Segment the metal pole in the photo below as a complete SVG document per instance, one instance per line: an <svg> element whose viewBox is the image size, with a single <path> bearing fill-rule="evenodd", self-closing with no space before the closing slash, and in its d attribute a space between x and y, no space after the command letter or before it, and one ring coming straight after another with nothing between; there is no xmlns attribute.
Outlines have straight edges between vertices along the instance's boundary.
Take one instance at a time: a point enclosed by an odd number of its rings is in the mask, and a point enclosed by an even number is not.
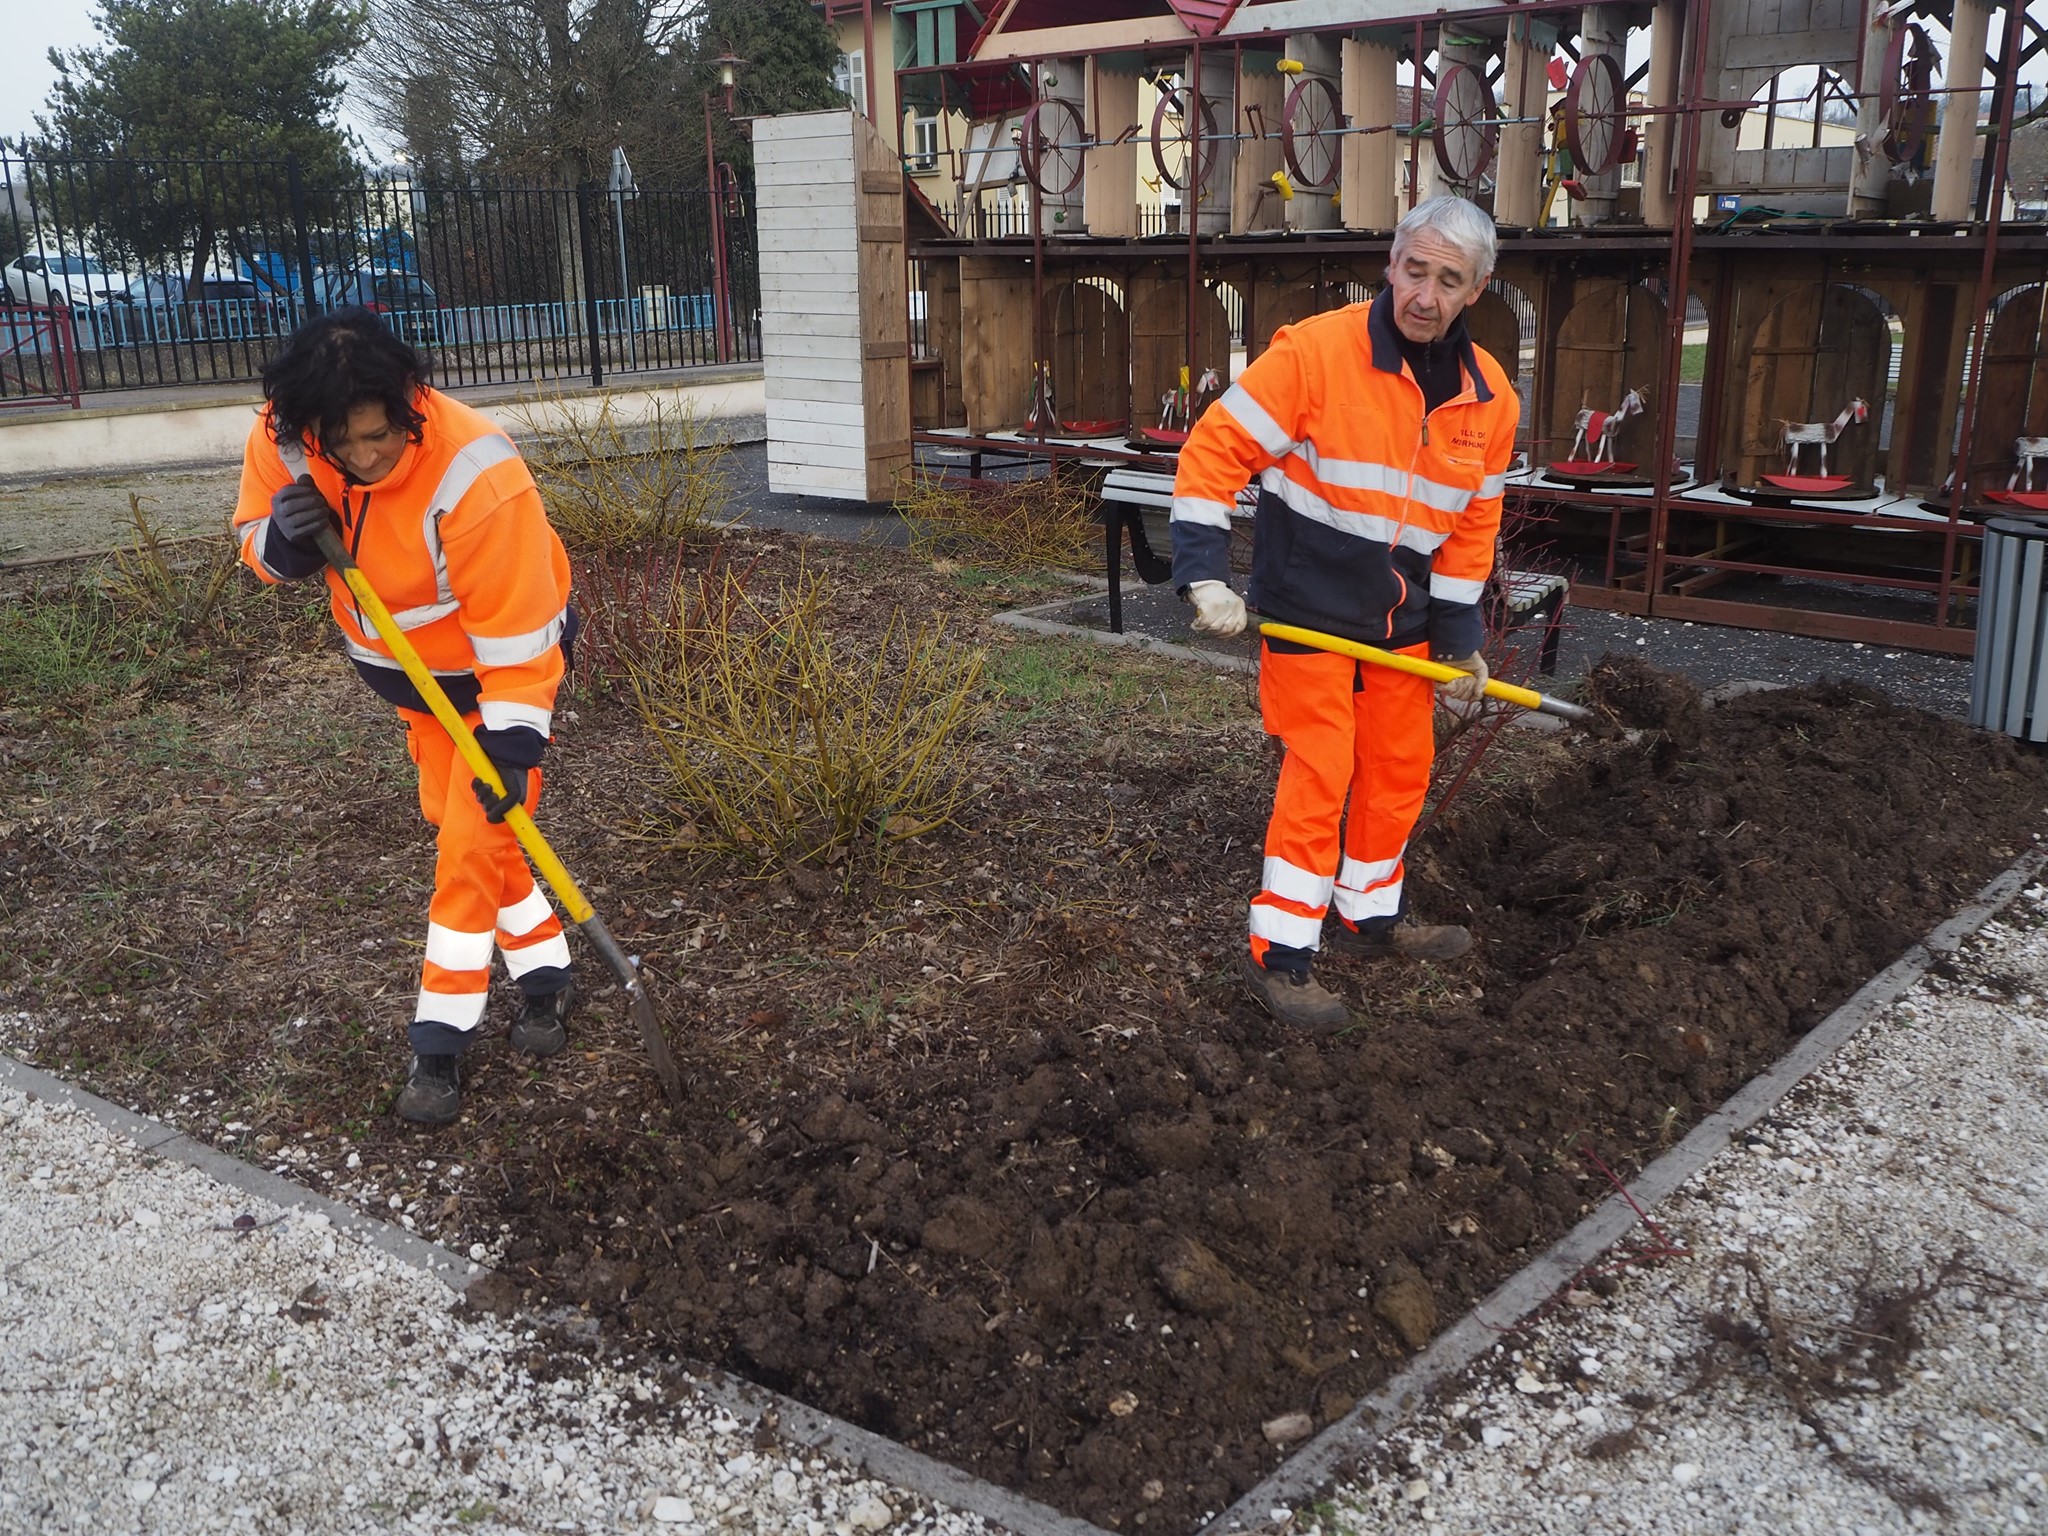
<svg viewBox="0 0 2048 1536"><path fill-rule="evenodd" d="M629 361L629 367L637 369L636 318L629 288L624 223L624 194L622 189L614 189L612 197L615 222L617 264L620 295L623 311Z"/></svg>
<svg viewBox="0 0 2048 1536"><path fill-rule="evenodd" d="M712 130L711 97L707 90L704 100L704 130L707 160L707 193L710 204L709 233L713 266L713 288L716 361L723 363L731 361L728 339L728 310L727 279L723 232L723 211Z"/></svg>
<svg viewBox="0 0 2048 1536"><path fill-rule="evenodd" d="M602 343L599 327L597 300L590 276L593 265L590 258L593 241L593 220L591 206L594 189L589 182L578 184L576 192L579 240L577 255L583 278L588 361L593 389L603 384Z"/></svg>
<svg viewBox="0 0 2048 1536"><path fill-rule="evenodd" d="M1645 614L1654 614L1666 560L1673 481L1671 462L1675 446L1684 333L1689 300L1690 262L1694 235L1701 115L1697 103L1703 91L1712 0L1698 0L1690 15L1691 64L1684 99L1695 106L1683 119L1679 135L1680 179L1674 208L1673 243L1667 299L1667 330L1662 404L1656 433L1652 474L1651 536L1644 590ZM1714 381L1702 380L1703 395ZM1695 437L1696 474L1699 445Z"/></svg>
<svg viewBox="0 0 2048 1536"><path fill-rule="evenodd" d="M1956 455L1950 474L1949 516L1943 544L1943 563L1935 624L1938 629L1948 624L1959 521L1968 490L1970 463L1984 371L1992 291L2013 132L2008 95L2006 116L1991 123L1993 139L1986 156L1990 193L1973 331L1970 373L1964 401ZM2019 67L2023 11L2019 0L2008 0L2008 21L2000 53L2006 79L2015 78Z"/></svg>

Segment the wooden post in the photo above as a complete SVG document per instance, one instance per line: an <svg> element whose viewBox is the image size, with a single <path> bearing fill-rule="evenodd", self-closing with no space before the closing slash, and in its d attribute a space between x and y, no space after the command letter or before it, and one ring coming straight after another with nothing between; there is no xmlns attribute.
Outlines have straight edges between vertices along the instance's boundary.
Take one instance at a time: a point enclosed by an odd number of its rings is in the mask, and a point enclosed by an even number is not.
<svg viewBox="0 0 2048 1536"><path fill-rule="evenodd" d="M1854 149L1856 160L1848 192L1847 211L1851 217L1882 217L1886 212L1891 163L1882 146L1887 133L1880 110L1879 93L1886 52L1895 25L1903 24L1907 17L1892 18L1874 17L1862 35L1858 79L1859 98Z"/></svg>
<svg viewBox="0 0 2048 1536"><path fill-rule="evenodd" d="M1494 219L1499 224L1532 228L1537 222L1541 208L1543 173L1542 142L1547 96L1547 49L1540 51L1531 44L1529 18L1515 17L1509 19L1502 82L1506 117L1512 121L1502 127L1495 171Z"/></svg>
<svg viewBox="0 0 2048 1536"><path fill-rule="evenodd" d="M1071 114L1050 109L1039 117L1040 126L1056 134L1060 142L1043 157L1048 191L1041 198L1040 225L1048 235L1082 234L1085 199L1085 155L1074 140L1074 129L1086 130L1086 68L1081 57L1046 60L1039 66L1040 98L1065 102L1074 109ZM1058 189L1062 165L1071 166L1075 157L1082 157L1083 183L1062 193Z"/></svg>
<svg viewBox="0 0 2048 1536"><path fill-rule="evenodd" d="M1219 110L1219 129L1240 135L1231 175L1231 232L1238 233L1283 228L1283 200L1271 177L1282 169L1281 118L1288 78L1268 69L1245 66L1245 55L1240 51L1235 72L1236 128L1226 127Z"/></svg>
<svg viewBox="0 0 2048 1536"><path fill-rule="evenodd" d="M1089 56L1086 69L1087 123L1090 136L1100 146L1086 151L1083 188L1082 223L1092 235L1128 238L1138 235L1137 185L1138 139L1135 135L1119 143L1112 142L1138 122L1138 79L1135 73L1119 73L1106 69L1099 57Z"/></svg>
<svg viewBox="0 0 2048 1536"><path fill-rule="evenodd" d="M1345 38L1342 44L1342 90L1344 110L1354 130L1343 138L1339 212L1345 229L1391 230L1399 220L1400 139L1392 130L1396 108L1397 54L1390 48ZM1384 130L1368 133L1355 131L1366 128Z"/></svg>
<svg viewBox="0 0 2048 1536"><path fill-rule="evenodd" d="M1936 220L1961 222L1970 219L1972 196L1971 174L1978 141L1979 88L1986 60L1986 45L1991 6L1981 0L1957 0L1942 81L1950 93L1944 97L1941 124L1935 155L1931 213Z"/></svg>
<svg viewBox="0 0 2048 1536"><path fill-rule="evenodd" d="M1590 5L1583 10L1581 24L1581 59L1600 54L1612 54L1626 76L1627 11L1619 5ZM1578 205L1580 224L1595 225L1609 221L1614 215L1620 184L1620 167L1616 165L1596 175L1588 175L1582 167L1574 169L1587 195Z"/></svg>
<svg viewBox="0 0 2048 1536"><path fill-rule="evenodd" d="M1338 90L1339 104L1342 108L1341 53L1336 39L1322 34L1304 34L1285 39L1286 57L1302 62L1302 73L1290 77L1283 89L1282 111L1297 82L1317 78L1329 81ZM1335 176L1321 191L1311 191L1296 183L1294 198L1284 206L1284 216L1287 228L1303 230L1333 229L1339 225L1334 204L1339 181ZM1330 141L1326 148L1340 176L1343 146L1351 141L1348 136ZM1285 131L1285 118L1275 124L1276 131Z"/></svg>
<svg viewBox="0 0 2048 1536"><path fill-rule="evenodd" d="M841 110L761 118L754 127L770 486L775 490L873 502L891 499L911 461L908 321L901 168L895 149L863 116Z"/></svg>
<svg viewBox="0 0 2048 1536"><path fill-rule="evenodd" d="M1645 120L1646 155L1642 189L1642 211L1645 224L1652 227L1670 227L1677 215L1673 186L1673 147L1676 140L1676 120L1670 116L1654 116ZM1678 0L1657 0L1651 18L1651 52L1645 104L1666 109L1677 102L1683 29Z"/></svg>
<svg viewBox="0 0 2048 1536"><path fill-rule="evenodd" d="M1203 235L1229 234L1232 228L1231 205L1238 146L1233 125L1240 120L1236 100L1237 71L1234 50L1220 45L1199 51L1199 82L1194 82L1213 110L1217 133L1216 143L1203 145L1203 157L1213 163L1209 176L1199 188L1193 186L1192 167L1188 195L1194 232ZM1188 137L1193 143L1192 126Z"/></svg>

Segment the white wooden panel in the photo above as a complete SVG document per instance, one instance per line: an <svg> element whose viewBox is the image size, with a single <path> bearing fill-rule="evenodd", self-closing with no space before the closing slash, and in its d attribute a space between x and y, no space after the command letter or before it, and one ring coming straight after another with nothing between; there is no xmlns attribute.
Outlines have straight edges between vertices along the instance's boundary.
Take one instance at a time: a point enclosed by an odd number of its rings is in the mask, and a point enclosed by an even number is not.
<svg viewBox="0 0 2048 1536"><path fill-rule="evenodd" d="M834 356L785 356L762 365L762 377L767 390L784 395L806 395L812 399L838 399L838 395L817 392L818 385L861 388L865 382L858 363Z"/></svg>
<svg viewBox="0 0 2048 1536"><path fill-rule="evenodd" d="M811 334L798 331L771 330L764 313L764 360L779 360L784 357L831 359L857 364L862 360L862 343L858 333L841 336Z"/></svg>
<svg viewBox="0 0 2048 1536"><path fill-rule="evenodd" d="M794 440L787 438L771 439L770 462L797 463L843 469L864 470L869 455L864 439L848 443L838 443L802 437Z"/></svg>
<svg viewBox="0 0 2048 1536"><path fill-rule="evenodd" d="M786 399L842 404L860 404L864 398L862 378L849 372L843 376L799 377L784 370L778 374L779 393ZM762 395L766 394L764 377ZM758 405L757 410L766 408Z"/></svg>
<svg viewBox="0 0 2048 1536"><path fill-rule="evenodd" d="M835 402L812 398L779 398L770 395L765 402L765 414L770 424L828 424L865 431L865 411L861 401Z"/></svg>
<svg viewBox="0 0 2048 1536"><path fill-rule="evenodd" d="M780 469L770 466L770 489L779 494L809 495L825 499L866 502L866 471L853 472L792 466Z"/></svg>
<svg viewBox="0 0 2048 1536"><path fill-rule="evenodd" d="M826 243L837 247L852 248L856 239L851 207L806 200L801 203L787 205L763 202L758 209L758 225L762 239L776 245L789 245L790 240L773 238L779 234L800 236L808 240L823 235Z"/></svg>
<svg viewBox="0 0 2048 1536"><path fill-rule="evenodd" d="M853 113L849 107L811 112L774 115L754 118L752 131L757 150L765 144L778 144L796 140L838 136L851 140Z"/></svg>
<svg viewBox="0 0 2048 1536"><path fill-rule="evenodd" d="M808 273L789 270L762 274L761 292L764 302L773 302L777 307L802 301L815 312L834 313L857 311L861 297L852 281L836 280L837 274L814 269Z"/></svg>

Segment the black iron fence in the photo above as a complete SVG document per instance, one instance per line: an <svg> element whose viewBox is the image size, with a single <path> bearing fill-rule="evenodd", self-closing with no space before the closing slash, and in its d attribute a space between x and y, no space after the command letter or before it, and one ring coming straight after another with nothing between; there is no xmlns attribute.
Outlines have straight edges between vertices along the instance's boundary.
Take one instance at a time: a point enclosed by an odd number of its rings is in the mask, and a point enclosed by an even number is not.
<svg viewBox="0 0 2048 1536"><path fill-rule="evenodd" d="M651 372L760 358L758 263L750 182L730 182L714 196L701 185L614 192L603 187L432 186L385 174L343 187L306 186L295 162L56 160L0 144L0 408L118 389L253 380L280 337L312 313L354 303L381 311L398 333L430 352L438 379L457 385Z"/></svg>

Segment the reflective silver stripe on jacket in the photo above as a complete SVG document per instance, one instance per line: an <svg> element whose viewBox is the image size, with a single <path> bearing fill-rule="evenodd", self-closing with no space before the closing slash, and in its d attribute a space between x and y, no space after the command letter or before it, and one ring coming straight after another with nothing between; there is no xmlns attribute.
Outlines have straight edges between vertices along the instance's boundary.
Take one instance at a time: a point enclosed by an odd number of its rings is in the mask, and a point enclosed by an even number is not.
<svg viewBox="0 0 2048 1536"><path fill-rule="evenodd" d="M520 457L508 436L489 432L466 445L451 459L423 514L422 533L434 570L439 610L432 617L454 610L453 596L438 527L440 518L453 511L489 468ZM412 611L424 614L430 610L423 608Z"/></svg>
<svg viewBox="0 0 2048 1536"><path fill-rule="evenodd" d="M375 666L396 670L403 670L401 664L393 658L366 646L343 634L344 649L352 660ZM460 678L471 675L469 669L433 669L428 669L435 677Z"/></svg>
<svg viewBox="0 0 2048 1536"><path fill-rule="evenodd" d="M1216 404L1235 420L1265 451L1276 457L1284 456L1295 446L1295 442L1256 399L1240 384L1232 384Z"/></svg>
<svg viewBox="0 0 2048 1536"><path fill-rule="evenodd" d="M566 608L541 628L524 634L504 637L487 637L468 632L469 643L478 662L487 666L512 666L532 660L557 644L566 626Z"/></svg>
<svg viewBox="0 0 2048 1536"><path fill-rule="evenodd" d="M1291 456L1302 460L1315 478L1332 487L1367 490L1403 497L1440 511L1455 513L1464 511L1477 491L1449 485L1418 475L1411 476L1406 469L1382 463L1321 457L1312 441L1301 444Z"/></svg>
<svg viewBox="0 0 2048 1536"><path fill-rule="evenodd" d="M1277 465L1261 472L1261 487L1283 501L1291 510L1343 533L1379 543L1404 547L1431 555L1450 537L1449 533L1430 530L1414 524L1401 524L1390 518L1335 508L1320 496L1290 479Z"/></svg>
<svg viewBox="0 0 2048 1536"><path fill-rule="evenodd" d="M1480 601L1484 588L1484 581L1452 577L1433 572L1430 579L1429 595L1432 599L1454 603L1475 604Z"/></svg>

